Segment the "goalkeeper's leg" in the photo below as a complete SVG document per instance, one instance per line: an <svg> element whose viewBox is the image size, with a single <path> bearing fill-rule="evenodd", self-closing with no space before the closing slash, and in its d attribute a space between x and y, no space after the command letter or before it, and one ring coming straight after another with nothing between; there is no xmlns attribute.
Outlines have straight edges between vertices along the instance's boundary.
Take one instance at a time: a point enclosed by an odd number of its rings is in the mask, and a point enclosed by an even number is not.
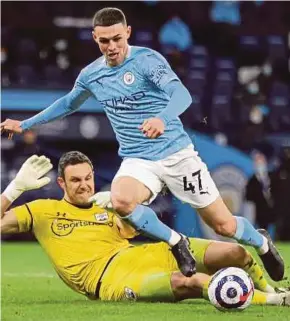
<svg viewBox="0 0 290 321"><path fill-rule="evenodd" d="M262 269L253 256L242 246L238 244L223 242L217 242L213 241L207 248L204 257L204 264L207 269L211 274L222 268L232 266L241 268L247 272L250 276L254 282L255 288L261 291L271 293L275 293L274 289L267 281L265 277Z"/></svg>
<svg viewBox="0 0 290 321"><path fill-rule="evenodd" d="M202 273L198 273L190 277L185 277L178 271L170 273L160 273L149 275L143 279L139 290L138 297L140 301L164 302L180 301L186 299L194 299L203 298L208 301L208 285L211 278L209 275ZM290 292L280 293L265 293L255 289L252 304L259 305L263 305L290 306Z"/></svg>
<svg viewBox="0 0 290 321"><path fill-rule="evenodd" d="M285 306L290 306L290 292L276 293L266 293L259 290L255 289L251 304L256 305L264 305ZM208 287L210 279L206 281L205 281L203 285L203 287L202 294L204 299L209 300L208 295Z"/></svg>

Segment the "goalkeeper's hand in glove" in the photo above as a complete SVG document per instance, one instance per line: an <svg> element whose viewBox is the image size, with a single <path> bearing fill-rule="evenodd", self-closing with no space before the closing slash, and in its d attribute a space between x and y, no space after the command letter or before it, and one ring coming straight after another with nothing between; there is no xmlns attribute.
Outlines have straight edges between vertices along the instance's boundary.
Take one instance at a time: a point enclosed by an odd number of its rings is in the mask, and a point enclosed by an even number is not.
<svg viewBox="0 0 290 321"><path fill-rule="evenodd" d="M38 189L46 185L50 182L50 178L45 176L52 168L53 167L49 159L44 156L33 155L25 161L12 182L11 182L3 193L3 194L8 200L12 202L18 198L23 192L31 190Z"/></svg>

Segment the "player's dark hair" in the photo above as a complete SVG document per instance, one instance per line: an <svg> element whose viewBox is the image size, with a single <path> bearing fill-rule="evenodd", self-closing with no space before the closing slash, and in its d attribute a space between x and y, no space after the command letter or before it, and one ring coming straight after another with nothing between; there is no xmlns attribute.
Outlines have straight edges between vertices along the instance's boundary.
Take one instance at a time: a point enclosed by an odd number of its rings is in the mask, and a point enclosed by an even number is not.
<svg viewBox="0 0 290 321"><path fill-rule="evenodd" d="M84 154L78 151L69 151L71 152L64 153L61 157L59 161L58 168L58 176L64 178L64 172L66 167L70 165L75 165L84 163L88 163L91 167L93 171L93 166L89 158Z"/></svg>
<svg viewBox="0 0 290 321"><path fill-rule="evenodd" d="M124 14L120 9L111 7L106 7L96 12L93 18L93 29L97 26L110 26L116 24L121 23L125 26L127 24L125 15Z"/></svg>

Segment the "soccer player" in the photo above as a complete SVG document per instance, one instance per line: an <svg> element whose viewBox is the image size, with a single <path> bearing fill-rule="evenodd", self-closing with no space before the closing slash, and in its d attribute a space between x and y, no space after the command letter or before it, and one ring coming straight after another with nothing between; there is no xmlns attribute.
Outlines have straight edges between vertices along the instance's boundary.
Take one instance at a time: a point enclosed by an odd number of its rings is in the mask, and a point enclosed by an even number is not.
<svg viewBox="0 0 290 321"><path fill-rule="evenodd" d="M202 219L220 235L233 238L240 242L256 247L268 273L274 281L282 280L284 273L284 263L266 231L257 231L246 218L233 216L225 205L205 165L199 157L186 133L178 116L188 108L192 101L191 96L167 62L159 53L148 48L127 45L131 30L122 11L116 8L104 8L96 13L93 19L93 37L103 55L83 69L78 76L72 91L32 118L22 121L8 119L1 123L1 131L8 131L10 136L14 133L20 133L35 126L61 118L76 111L87 98L93 96L102 104L115 132L120 146L119 154L124 160L112 183L111 194L112 205L124 222L127 222L136 229L159 240L167 242L170 246L180 269L185 276L190 276L195 273L195 260L190 251L187 240L164 224L158 219L155 212L146 205L152 202L165 183L176 197L196 208Z"/></svg>
<svg viewBox="0 0 290 321"><path fill-rule="evenodd" d="M207 288L211 274L223 267L234 266L242 268L250 274L257 289L254 296L254 304L290 305L290 292L278 293L267 283L260 267L252 256L241 245L190 238L189 242L191 250L195 251L198 273L190 277L183 276L179 271L169 246L165 243L148 244L133 246L127 239L136 236L136 231L112 211L103 209L97 206L89 200L94 193L94 176L92 163L83 153L72 151L63 155L59 161L57 181L64 192L63 200L41 199L7 210L13 201L27 190L36 189L49 183L49 178L45 176L52 167L49 159L43 156L32 156L23 165L12 182L8 186L1 196L1 233L33 232L38 241L51 260L58 275L69 287L91 299L96 299L116 301L126 299L134 299L152 301L177 301L189 298L207 298Z"/></svg>

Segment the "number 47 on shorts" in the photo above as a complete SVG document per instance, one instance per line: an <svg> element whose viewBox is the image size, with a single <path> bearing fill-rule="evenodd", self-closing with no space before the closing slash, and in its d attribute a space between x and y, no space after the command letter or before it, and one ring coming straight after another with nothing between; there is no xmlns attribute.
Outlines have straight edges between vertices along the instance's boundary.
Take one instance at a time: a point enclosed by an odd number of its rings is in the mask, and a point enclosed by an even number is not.
<svg viewBox="0 0 290 321"><path fill-rule="evenodd" d="M208 192L203 190L202 182L201 177L201 170L199 170L197 171L192 173L191 176L193 178L195 178L197 175L197 182L198 190L199 194L209 194ZM193 195L194 194L196 193L196 186L190 182L187 182L192 179L187 178L189 177L184 176L183 179L183 183L184 191L191 191Z"/></svg>

